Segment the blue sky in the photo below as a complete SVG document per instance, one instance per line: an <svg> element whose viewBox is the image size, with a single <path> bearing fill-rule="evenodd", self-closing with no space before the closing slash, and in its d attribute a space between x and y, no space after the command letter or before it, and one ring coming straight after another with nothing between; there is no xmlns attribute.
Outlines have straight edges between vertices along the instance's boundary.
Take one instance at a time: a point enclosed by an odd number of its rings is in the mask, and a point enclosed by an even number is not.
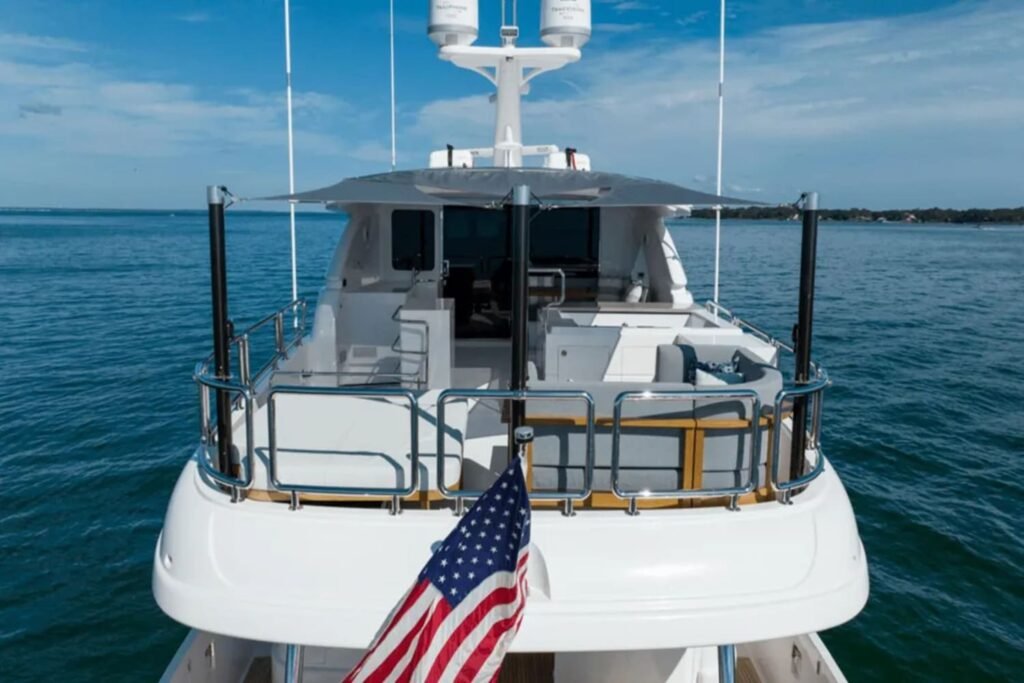
<svg viewBox="0 0 1024 683"><path fill-rule="evenodd" d="M724 177L728 192L766 201L792 200L803 188L820 190L826 207L1020 206L1024 199L1024 0L730 0ZM279 0L228 0L216 2L125 0L0 0L0 206L200 207L206 183L220 182L249 197L281 191L287 184L284 128L282 8ZM574 146L592 155L595 168L652 176L704 189L714 185L718 0L594 0L594 37L580 63L539 79L524 104L526 142ZM293 0L293 22L298 186L307 188L389 168L387 0ZM432 147L486 145L492 136L493 116L485 80L440 62L425 34L426 0L398 0L399 167L421 167ZM520 0L521 44L538 44L538 1ZM495 43L499 0L481 0L481 44Z"/></svg>

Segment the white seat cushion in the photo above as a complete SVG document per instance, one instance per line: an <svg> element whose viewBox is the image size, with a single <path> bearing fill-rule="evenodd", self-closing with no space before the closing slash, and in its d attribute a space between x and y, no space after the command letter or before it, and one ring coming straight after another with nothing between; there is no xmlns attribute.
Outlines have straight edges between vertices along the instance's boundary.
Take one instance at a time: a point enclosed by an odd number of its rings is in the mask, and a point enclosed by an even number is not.
<svg viewBox="0 0 1024 683"><path fill-rule="evenodd" d="M275 399L278 480L289 485L373 488L403 488L409 485L411 474L411 450L409 404L404 398L370 398L349 396L278 394ZM436 392L430 392L420 398L418 419L419 491L437 490ZM446 405L445 418L448 433L445 438L445 484L450 487L456 486L461 478L462 445L467 418L465 401L454 401ZM256 416L256 453L258 462L254 488L270 490L267 411L265 405ZM244 422L236 421L236 444L244 453Z"/></svg>

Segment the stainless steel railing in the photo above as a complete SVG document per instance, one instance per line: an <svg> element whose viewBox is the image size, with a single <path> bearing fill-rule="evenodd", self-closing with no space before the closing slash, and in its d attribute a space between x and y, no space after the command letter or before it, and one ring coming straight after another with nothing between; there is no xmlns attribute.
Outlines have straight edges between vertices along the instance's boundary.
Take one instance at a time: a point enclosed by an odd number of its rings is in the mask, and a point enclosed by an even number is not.
<svg viewBox="0 0 1024 683"><path fill-rule="evenodd" d="M792 354L794 350L791 344L785 343L760 327L741 318L736 315L730 310L713 301L705 301L705 308L711 313L719 317L723 318L728 322L748 331L758 338L774 347L788 352Z"/></svg>
<svg viewBox="0 0 1024 683"><path fill-rule="evenodd" d="M403 319L400 315L404 309L404 305L399 305L390 318L399 325L399 333L390 348L398 355L400 364L404 355L411 355L421 357L422 361L423 372L409 373L397 372L396 376L403 379L412 378L419 388L429 386L430 377L429 372L429 340L430 328L427 320ZM404 323L423 327L423 340L422 349L404 349L401 344L402 339L401 326Z"/></svg>
<svg viewBox="0 0 1024 683"><path fill-rule="evenodd" d="M253 482L254 454L254 415L256 404L256 387L289 352L301 343L305 333L307 309L306 301L301 299L289 303L261 319L230 340L231 345L239 347L239 377L218 378L212 370L213 353L195 365L193 376L199 391L200 425L200 449L199 466L206 476L230 490L233 502L241 500L241 492L250 488ZM224 391L237 397L231 404L243 408L245 419L246 443L245 457L240 458L239 467L244 474L238 477L220 471L211 461L211 451L219 438L211 413L210 391ZM267 362L255 373L251 373L250 342L252 335L272 321L275 326L275 351ZM284 321L291 312L294 332L291 338L286 337Z"/></svg>
<svg viewBox="0 0 1024 683"><path fill-rule="evenodd" d="M585 465L583 488L575 491L529 491L530 500L554 500L563 502L563 514L571 517L574 513L574 503L588 499L592 493L595 456L594 438L595 434L595 404L592 396L587 391L531 390L520 391L512 390L448 389L440 393L437 400L438 490L443 497L455 501L455 515L461 515L464 510L465 500L482 497L484 490L451 489L445 483L445 436L447 432L445 417L445 406L452 401L458 399L493 400L517 400L521 401L540 400L580 401L586 405L586 442Z"/></svg>
<svg viewBox="0 0 1024 683"><path fill-rule="evenodd" d="M231 344L239 348L239 373L242 384L250 387L260 382L271 369L276 369L277 364L296 346L300 344L304 336L306 326L307 304L305 300L299 299L286 305L260 319L231 339ZM275 352L255 373L251 372L250 348L253 335L272 322L274 326ZM293 316L293 334L290 339L286 337L285 327L286 317L290 311Z"/></svg>
<svg viewBox="0 0 1024 683"><path fill-rule="evenodd" d="M781 430L780 417L784 415L787 401L791 402L796 397L806 397L811 403L809 438L807 442L808 450L815 452L815 461L810 470L801 476L787 481L780 481L779 476L780 457L776 456L773 461L770 484L781 495L780 502L789 504L794 490L804 487L820 475L824 468L824 460L820 440L824 391L832 383L824 368L816 367L815 377L811 382L782 389L776 396L773 411L776 418L776 428L773 432L772 443L772 453L779 454L781 447Z"/></svg>
<svg viewBox="0 0 1024 683"><path fill-rule="evenodd" d="M563 269L559 268L530 268L528 272L529 276L536 276L540 277L549 276L558 277L560 285L560 294L558 299L547 304L545 308L560 306L565 303L567 296L567 288L566 275Z"/></svg>
<svg viewBox="0 0 1024 683"><path fill-rule="evenodd" d="M821 428L824 391L832 384L827 372L823 367L812 361L811 368L815 378L806 384L785 388L776 396L773 411L777 427L773 433L772 453L779 454L781 446L781 419L784 414L786 402L798 397L806 397L811 403L811 416L807 442L808 448L816 453L816 459L810 471L797 478L783 482L779 480L779 464L782 458L774 457L770 484L780 495L780 502L789 503L795 490L804 487L820 475L824 467L824 458L821 448ZM704 306L708 311L745 330L778 349L793 354L794 350L793 346L780 340L761 328L741 318L730 310L713 301L707 301Z"/></svg>
<svg viewBox="0 0 1024 683"><path fill-rule="evenodd" d="M759 480L761 402L757 393L749 389L706 389L702 390L658 391L631 391L618 394L614 402L612 426L611 483L612 492L615 496L628 502L628 515L638 515L638 499L681 499L725 497L729 499L729 509L738 510L739 496L756 491ZM696 413L696 400L716 400L737 399L750 403L749 445L751 473L746 485L731 487L717 487L694 489L671 489L661 490L639 489L625 489L620 485L621 469L621 441L623 405L628 402L640 402L657 401L676 402L683 401L692 402Z"/></svg>
<svg viewBox="0 0 1024 683"><path fill-rule="evenodd" d="M200 444L198 462L200 468L205 475L219 484L229 489L232 501L237 502L241 500L241 492L251 487L254 476L254 428L252 416L255 408L255 395L249 387L210 376L205 372L212 360L212 356L197 364L194 375L199 390L200 418ZM234 477L227 473L222 473L212 461L212 456L216 449L217 437L215 424L211 417L210 390L224 391L240 396L245 414L246 452L239 465L244 473L243 477Z"/></svg>
<svg viewBox="0 0 1024 683"><path fill-rule="evenodd" d="M267 402L268 422L269 480L275 489L289 494L291 510L300 509L300 493L363 497L391 497L390 514L400 514L402 498L414 494L419 488L419 406L415 393L404 389L379 389L368 387L318 387L280 385L270 388ZM387 400L402 399L409 404L410 456L410 468L407 486L385 487L361 487L316 485L284 482L279 476L278 461L278 447L275 397L282 394L291 395L351 396L367 399L382 399Z"/></svg>
<svg viewBox="0 0 1024 683"><path fill-rule="evenodd" d="M225 378L216 377L212 370L213 354L196 364L194 375L199 391L200 425L199 466L205 478L228 489L234 502L253 486L255 457L255 416L258 395L268 397L269 484L288 495L293 510L299 507L301 493L390 498L390 510L394 515L401 511L401 500L417 491L420 479L419 428L420 406L417 394L407 389L366 386L317 387L285 385L272 387L264 382L302 341L306 325L306 302L294 301L259 320L230 341L239 349L239 373ZM727 498L734 509L740 496L756 490L762 485L759 467L761 403L754 391L724 388L667 392L623 392L615 398L612 423L612 494L627 501L629 513L636 514L640 499ZM284 394L346 396L408 402L410 419L410 471L408 485L382 488L309 485L283 481L279 475L278 431L275 397ZM751 409L750 438L751 476L744 486L716 488L658 490L635 490L622 487L621 441L623 425L623 405L631 401L709 401L730 399L750 402ZM831 382L824 368L813 366L814 379L807 384L785 387L776 395L771 414L774 427L771 438L772 464L766 482L784 504L790 502L794 493L818 477L824 469L821 439L823 393ZM595 457L595 407L593 397L587 391L447 389L437 398L437 489L441 496L454 501L457 514L463 512L466 500L480 497L484 491L448 488L445 479L445 406L455 400L577 400L586 405L586 442L584 487L574 491L531 491L531 499L562 501L564 514L573 515L575 504L589 499L593 492ZM808 448L816 456L809 469L796 479L780 480L781 422L795 399L803 396L811 403ZM239 458L238 472L221 472L213 462L218 435L211 411L212 391L224 391L234 396L233 405L243 413L245 436L244 454ZM252 373L249 344L253 333L270 324L274 325L274 352L269 360ZM775 347L789 352L792 348L712 302L708 306L734 324L741 325ZM294 333L287 335L289 313L292 317ZM423 325L427 335L430 331L426 321L403 321ZM392 315L397 321L401 307Z"/></svg>

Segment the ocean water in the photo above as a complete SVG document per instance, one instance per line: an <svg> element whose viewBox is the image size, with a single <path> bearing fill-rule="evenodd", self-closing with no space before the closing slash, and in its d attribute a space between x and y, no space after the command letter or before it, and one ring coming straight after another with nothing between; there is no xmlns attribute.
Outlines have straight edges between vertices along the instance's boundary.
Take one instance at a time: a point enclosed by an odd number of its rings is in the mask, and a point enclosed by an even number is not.
<svg viewBox="0 0 1024 683"><path fill-rule="evenodd" d="M207 236L202 213L0 212L0 444L0 681L141 681L157 679L186 632L162 614L150 595L150 564L168 495L197 438L196 393L190 378L191 366L210 349ZM1017 680L1024 657L1024 254L1024 229L822 224L814 353L836 380L825 403L824 446L851 494L871 565L872 596L860 618L823 635L850 680L956 681ZM782 337L795 321L799 231L796 223L724 223L722 302ZM228 213L230 312L241 325L289 299L287 218L280 215ZM314 297L343 225L339 217L321 214L299 216L300 290ZM710 297L713 232L710 222L689 221L672 226L697 299Z"/></svg>

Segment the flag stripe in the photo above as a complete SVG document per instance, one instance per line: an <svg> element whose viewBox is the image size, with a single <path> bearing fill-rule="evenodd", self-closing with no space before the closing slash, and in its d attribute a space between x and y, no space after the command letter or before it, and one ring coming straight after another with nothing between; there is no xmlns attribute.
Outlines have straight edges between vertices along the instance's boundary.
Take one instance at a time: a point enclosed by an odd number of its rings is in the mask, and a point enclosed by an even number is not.
<svg viewBox="0 0 1024 683"><path fill-rule="evenodd" d="M496 607L502 606L513 603L518 599L518 592L514 588L502 587L492 591L461 619L456 627L444 642L443 646L433 660L433 664L426 678L426 683L435 683L440 680L441 675L454 655L458 653L464 641L489 613Z"/></svg>
<svg viewBox="0 0 1024 683"><path fill-rule="evenodd" d="M435 683L440 677L452 656L457 653L462 642L482 618L494 607L511 604L516 598L517 575L507 572L500 572L476 588L460 605L458 609L453 612L449 623L442 625L442 631L448 635L446 639L435 639L426 657L433 662L425 683ZM524 549L519 560L519 567L524 566L528 559L528 552ZM475 619L476 623L470 623Z"/></svg>
<svg viewBox="0 0 1024 683"><path fill-rule="evenodd" d="M531 514L530 503L520 459L516 458L459 521L442 542L434 544L434 551L408 593L399 602L359 663L345 678L345 683L478 683L497 680L503 657L521 624L527 596Z"/></svg>
<svg viewBox="0 0 1024 683"><path fill-rule="evenodd" d="M413 672L424 664L423 653L426 649L426 645L430 637L434 635L429 629L423 629L418 635L417 640L413 648L409 650L410 660L393 680L397 683L404 683L412 680ZM449 605L443 599L439 599L434 608L435 613L437 610L445 611L450 609ZM446 615L441 616L442 621Z"/></svg>
<svg viewBox="0 0 1024 683"><path fill-rule="evenodd" d="M416 623L406 634L400 643L394 647L385 659L373 673L365 679L367 683L383 683L391 672L398 666L412 643L422 632L422 627L431 615L425 612Z"/></svg>
<svg viewBox="0 0 1024 683"><path fill-rule="evenodd" d="M397 641L401 640L411 625L415 624L437 598L437 592L428 581L423 580L416 584L400 609L396 611L389 624L376 639L360 662L345 679L346 683L355 683L367 680L359 675L365 669L370 674L379 666L380 662L389 652Z"/></svg>
<svg viewBox="0 0 1024 683"><path fill-rule="evenodd" d="M474 636L478 631L482 636L475 640L475 647L466 648L471 654L463 660L461 668L454 660L447 668L446 675L441 679L444 683L473 680L474 675L482 674L485 679L492 666L496 670L500 668L500 661L489 661L491 655L500 643L510 639L516 634L512 627L517 623L525 602L525 591L516 591L514 611L509 615L492 622L486 620L474 632ZM520 583L525 582L525 570L520 579Z"/></svg>
<svg viewBox="0 0 1024 683"><path fill-rule="evenodd" d="M521 603L515 613L508 617L494 623L481 640L476 649L467 659L459 671L458 676L453 680L458 681L472 680L474 674L486 673L485 665L498 643L510 637L513 633L510 627L517 621L522 609Z"/></svg>
<svg viewBox="0 0 1024 683"><path fill-rule="evenodd" d="M410 649L410 661L406 663L405 667L394 680L400 682L411 681L413 672L424 663L423 655L426 649L428 641L433 634L425 629L419 633L414 647ZM443 604L443 599L438 602Z"/></svg>
<svg viewBox="0 0 1024 683"><path fill-rule="evenodd" d="M506 588L502 590L513 590L513 600L495 604L477 619L473 620L471 616L467 616L463 623L475 621L461 639L458 651L459 657L449 659L445 664L439 679L439 683L447 683L453 680L464 662L476 649L479 642L486 634L492 625L507 616L516 612L526 597L525 590L520 590L524 587L525 577L525 569L511 576L514 582L513 587ZM526 561L528 557L522 557L520 561Z"/></svg>

